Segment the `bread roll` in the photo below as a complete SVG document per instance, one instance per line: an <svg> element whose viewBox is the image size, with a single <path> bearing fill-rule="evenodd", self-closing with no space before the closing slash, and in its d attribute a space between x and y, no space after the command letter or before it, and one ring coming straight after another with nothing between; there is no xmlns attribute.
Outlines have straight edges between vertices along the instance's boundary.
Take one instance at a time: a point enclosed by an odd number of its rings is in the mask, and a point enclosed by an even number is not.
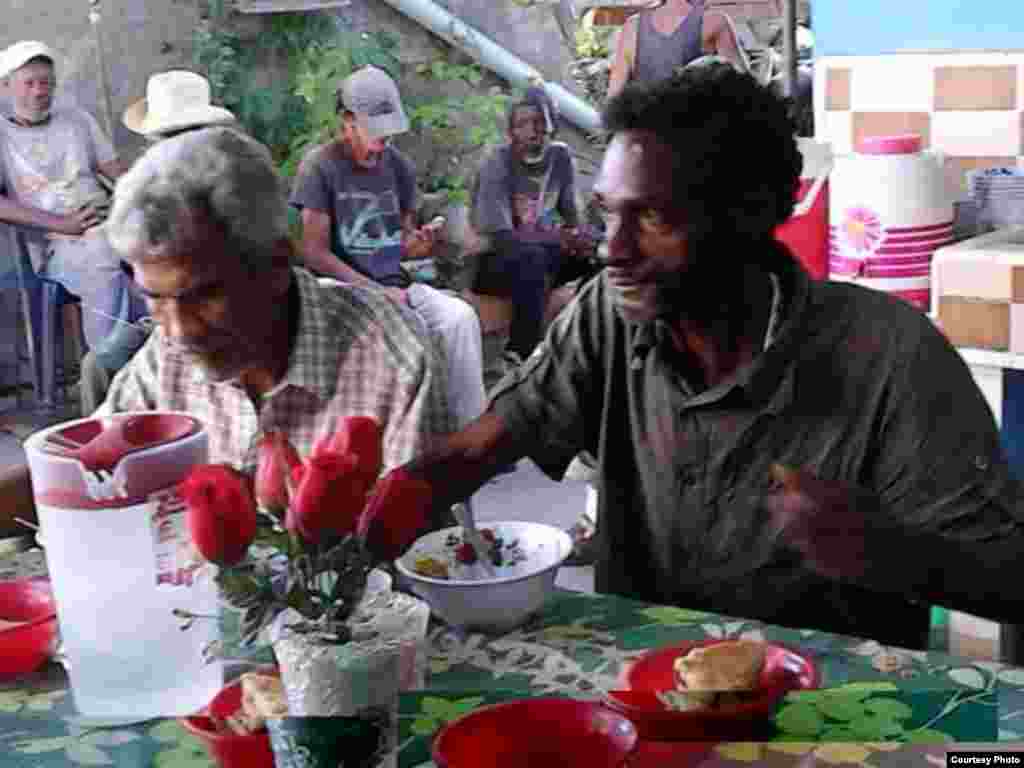
<svg viewBox="0 0 1024 768"><path fill-rule="evenodd" d="M689 653L676 659L674 663L674 671L678 687L689 692L751 691L757 688L765 659L765 647L763 643L745 640L723 642L692 649Z"/></svg>

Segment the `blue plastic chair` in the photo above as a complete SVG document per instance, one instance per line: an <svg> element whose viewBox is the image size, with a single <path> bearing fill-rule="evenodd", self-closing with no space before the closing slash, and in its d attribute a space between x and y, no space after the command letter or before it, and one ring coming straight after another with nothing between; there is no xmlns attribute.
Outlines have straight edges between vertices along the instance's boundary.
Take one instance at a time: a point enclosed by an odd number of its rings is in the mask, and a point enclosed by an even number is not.
<svg viewBox="0 0 1024 768"><path fill-rule="evenodd" d="M16 274L26 336L32 383L37 405L43 408L56 407L56 390L59 382L63 387L64 339L63 308L70 304L80 304L80 299L72 294L59 282L38 275L33 268L25 233L19 226L7 225L9 241Z"/></svg>

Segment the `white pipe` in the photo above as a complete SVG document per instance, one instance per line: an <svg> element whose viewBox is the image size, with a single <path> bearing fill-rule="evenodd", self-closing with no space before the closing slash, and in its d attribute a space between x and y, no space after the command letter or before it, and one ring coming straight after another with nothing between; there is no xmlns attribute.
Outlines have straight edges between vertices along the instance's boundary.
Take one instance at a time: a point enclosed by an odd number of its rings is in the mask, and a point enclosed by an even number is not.
<svg viewBox="0 0 1024 768"><path fill-rule="evenodd" d="M597 111L557 83L545 82L538 71L467 24L431 0L383 0L393 7L496 73L516 86L526 87L536 80L544 82L544 86L563 116L579 127L587 131L596 132L600 129L600 118Z"/></svg>

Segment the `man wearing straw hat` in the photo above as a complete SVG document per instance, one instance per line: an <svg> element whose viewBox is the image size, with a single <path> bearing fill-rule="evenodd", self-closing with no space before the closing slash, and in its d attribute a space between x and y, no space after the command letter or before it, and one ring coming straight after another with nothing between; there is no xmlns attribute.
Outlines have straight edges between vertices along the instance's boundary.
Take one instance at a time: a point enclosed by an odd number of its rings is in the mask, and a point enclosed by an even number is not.
<svg viewBox="0 0 1024 768"><path fill-rule="evenodd" d="M125 171L110 141L90 114L78 108L53 108L58 53L40 41L21 41L0 52L0 76L11 97L11 111L0 119L0 221L30 228L29 245L36 270L60 282L83 301L83 330L87 344L93 347L111 331L118 318L128 313L126 285L117 260L99 225L110 198L99 177L115 180Z"/></svg>
<svg viewBox="0 0 1024 768"><path fill-rule="evenodd" d="M122 120L126 127L153 143L187 131L215 125L231 125L236 121L233 112L211 104L211 88L208 80L199 74L185 70L172 70L151 75L147 83L146 96L130 105L124 112ZM102 404L114 375L129 361L145 342L152 325L144 318L140 323L120 323L117 328L83 359L80 386L82 414L92 413Z"/></svg>

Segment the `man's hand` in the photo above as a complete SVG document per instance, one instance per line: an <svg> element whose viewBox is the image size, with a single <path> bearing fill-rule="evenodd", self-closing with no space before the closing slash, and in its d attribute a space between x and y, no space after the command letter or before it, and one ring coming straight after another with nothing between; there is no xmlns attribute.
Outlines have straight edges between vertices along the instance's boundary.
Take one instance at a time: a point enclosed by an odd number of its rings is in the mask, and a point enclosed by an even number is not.
<svg viewBox="0 0 1024 768"><path fill-rule="evenodd" d="M562 252L571 258L580 258L586 255L589 244L589 238L577 227L571 227L563 226L560 230L560 245Z"/></svg>
<svg viewBox="0 0 1024 768"><path fill-rule="evenodd" d="M779 532L781 542L801 552L810 568L828 578L853 581L861 580L869 566L866 538L870 530L865 500L858 504L858 492L846 484L822 480L806 472L776 464L771 467L772 475L782 488L766 497L764 504L774 529Z"/></svg>
<svg viewBox="0 0 1024 768"><path fill-rule="evenodd" d="M405 252L405 257L409 259L421 259L429 257L433 249L437 234L437 230L429 225L426 225L408 233L403 240L403 248Z"/></svg>
<svg viewBox="0 0 1024 768"><path fill-rule="evenodd" d="M388 297L400 305L407 306L408 304L408 293L406 289L395 287L386 287L382 289Z"/></svg>
<svg viewBox="0 0 1024 768"><path fill-rule="evenodd" d="M102 221L99 208L94 203L89 203L62 217L62 225L57 231L63 234L76 236L82 234Z"/></svg>

